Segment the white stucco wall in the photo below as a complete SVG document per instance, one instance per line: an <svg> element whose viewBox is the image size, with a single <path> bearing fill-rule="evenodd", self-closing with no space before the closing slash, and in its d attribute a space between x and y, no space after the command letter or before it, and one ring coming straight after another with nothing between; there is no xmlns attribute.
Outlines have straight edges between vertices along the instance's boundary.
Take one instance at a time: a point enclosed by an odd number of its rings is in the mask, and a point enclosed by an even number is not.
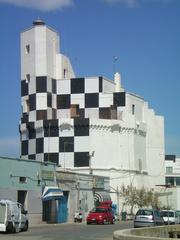
<svg viewBox="0 0 180 240"><path fill-rule="evenodd" d="M33 76L35 76L35 30L36 29L32 28L27 31L21 33L21 79L25 79L26 78L26 74L30 74ZM30 50L31 54L28 54L26 50L26 45L30 45Z"/></svg>
<svg viewBox="0 0 180 240"><path fill-rule="evenodd" d="M126 94L126 107L118 109L123 111L123 119L121 120L90 119L90 131L89 152L95 152L94 157L91 158L91 165L94 174L106 176L110 176L110 186L114 189L120 188L122 184L127 185L131 184L139 189L141 187L158 189L156 185L164 184L165 180L164 161L164 122L162 117L155 115L154 111L148 108L148 106L143 99L131 94ZM75 171L87 173L89 168L76 168ZM117 194L112 192L111 196L113 201L117 204ZM135 111L134 115L131 113L133 103L135 106Z"/></svg>

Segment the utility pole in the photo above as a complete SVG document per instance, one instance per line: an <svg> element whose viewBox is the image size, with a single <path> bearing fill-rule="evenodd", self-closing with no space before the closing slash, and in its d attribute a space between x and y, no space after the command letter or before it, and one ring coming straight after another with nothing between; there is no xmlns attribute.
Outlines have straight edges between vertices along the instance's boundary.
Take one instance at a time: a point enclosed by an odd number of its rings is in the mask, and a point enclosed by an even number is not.
<svg viewBox="0 0 180 240"><path fill-rule="evenodd" d="M95 176L92 176L92 189L93 195L94 197L96 186L96 180Z"/></svg>
<svg viewBox="0 0 180 240"><path fill-rule="evenodd" d="M119 188L118 185L116 190L117 196L117 212L119 217L119 209L120 211L119 207L120 209L119 203L120 195Z"/></svg>
<svg viewBox="0 0 180 240"><path fill-rule="evenodd" d="M80 196L80 184L81 183L77 182L77 209L79 212L80 208L79 200Z"/></svg>

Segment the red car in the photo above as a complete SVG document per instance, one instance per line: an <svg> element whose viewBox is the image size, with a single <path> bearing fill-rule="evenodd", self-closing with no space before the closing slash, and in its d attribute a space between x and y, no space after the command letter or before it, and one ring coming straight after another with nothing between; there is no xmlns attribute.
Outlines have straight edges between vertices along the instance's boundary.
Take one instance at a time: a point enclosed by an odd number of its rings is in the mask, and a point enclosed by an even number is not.
<svg viewBox="0 0 180 240"><path fill-rule="evenodd" d="M98 206L100 207L93 208L89 213L86 219L87 224L95 223L98 224L104 224L109 223L114 224L115 218L114 220L114 216L112 210L112 209L106 206Z"/></svg>

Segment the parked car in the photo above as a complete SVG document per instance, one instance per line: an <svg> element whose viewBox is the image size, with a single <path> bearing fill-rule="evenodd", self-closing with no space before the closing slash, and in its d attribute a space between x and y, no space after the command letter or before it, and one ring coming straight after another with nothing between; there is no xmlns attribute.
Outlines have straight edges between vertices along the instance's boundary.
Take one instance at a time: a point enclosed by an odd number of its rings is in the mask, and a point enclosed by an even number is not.
<svg viewBox="0 0 180 240"><path fill-rule="evenodd" d="M139 209L136 214L134 220L134 226L135 228L140 227L147 227L159 225L163 225L164 223L164 221L159 211L155 209Z"/></svg>
<svg viewBox="0 0 180 240"><path fill-rule="evenodd" d="M12 232L27 231L29 222L28 220L27 211L25 211L23 207L20 203L9 201L11 200L0 200L0 231L3 232Z"/></svg>
<svg viewBox="0 0 180 240"><path fill-rule="evenodd" d="M170 224L168 225L175 224L179 224L180 222L180 217L179 217L177 212L174 210L162 210L161 212L161 216L162 216L165 223L166 224Z"/></svg>
<svg viewBox="0 0 180 240"><path fill-rule="evenodd" d="M180 210L176 210L176 213L180 220Z"/></svg>
<svg viewBox="0 0 180 240"><path fill-rule="evenodd" d="M104 208L104 206L100 206L100 207L93 208L89 213L86 219L87 224L95 223L98 224L104 224L109 223L114 224L115 221L114 216L114 215L111 208L105 206Z"/></svg>

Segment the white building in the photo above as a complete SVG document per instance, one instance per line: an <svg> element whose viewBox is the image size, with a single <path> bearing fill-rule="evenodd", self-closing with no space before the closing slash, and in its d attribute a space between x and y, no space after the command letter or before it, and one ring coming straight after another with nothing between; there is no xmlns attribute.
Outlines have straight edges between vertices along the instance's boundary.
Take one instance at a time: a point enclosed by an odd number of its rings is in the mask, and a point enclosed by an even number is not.
<svg viewBox="0 0 180 240"><path fill-rule="evenodd" d="M160 199L163 205L172 209L179 210L180 208L180 158L176 157L176 155L166 155L165 158L165 185L161 187L160 195Z"/></svg>
<svg viewBox="0 0 180 240"><path fill-rule="evenodd" d="M54 30L47 26L40 20L34 21L32 27L21 33L21 88L22 116L20 125L21 143L21 157L29 159L36 159L42 161L51 161L65 169L70 169L82 173L91 173L110 177L110 184L114 193L123 184L128 185L132 184L138 187L154 188L155 185L164 184L164 120L162 116L157 116L153 110L149 108L148 103L142 98L134 94L128 93L122 87L120 74L116 73L113 80L109 80L101 76L95 77L75 77L74 71L68 58L59 52L59 36ZM117 198L116 194L112 194L112 200L117 203Z"/></svg>
<svg viewBox="0 0 180 240"><path fill-rule="evenodd" d="M165 181L166 185L173 186L180 186L180 158L178 158L174 155L166 155L165 158L165 162L166 174L165 179L166 177Z"/></svg>

